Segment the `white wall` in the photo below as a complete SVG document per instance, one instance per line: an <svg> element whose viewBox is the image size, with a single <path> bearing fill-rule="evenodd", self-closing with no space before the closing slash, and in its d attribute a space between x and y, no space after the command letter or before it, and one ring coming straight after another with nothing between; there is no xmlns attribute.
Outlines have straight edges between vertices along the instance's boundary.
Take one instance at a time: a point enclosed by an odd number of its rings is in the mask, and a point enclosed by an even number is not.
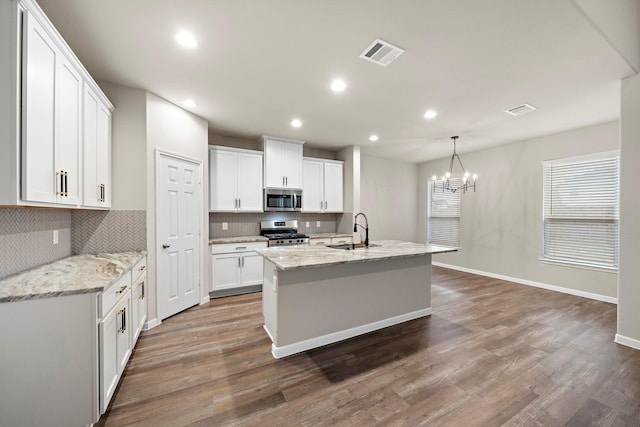
<svg viewBox="0 0 640 427"><path fill-rule="evenodd" d="M615 273L541 263L539 259L542 253L542 161L618 149L619 133L618 122L616 121L506 145L461 155L465 168L479 174L477 193L462 194L461 225L461 252L434 256L434 261L470 269L532 281L615 298L617 277ZM427 180L434 175L442 175L448 168L449 158L420 164L419 172L418 233L422 242L426 241L426 226Z"/></svg>
<svg viewBox="0 0 640 427"><path fill-rule="evenodd" d="M620 176L621 180L620 191L620 259L618 289L619 294L618 313L618 343L620 337L632 340L623 343L640 349L640 288L639 284L640 270L640 200L638 186L640 179L640 74L622 80L621 89L621 165Z"/></svg>
<svg viewBox="0 0 640 427"><path fill-rule="evenodd" d="M369 232L371 240L383 240L388 239L410 241L418 241L417 222L418 165L410 163L362 155L361 160L361 176L360 180L361 188L361 211L365 213L369 221Z"/></svg>
<svg viewBox="0 0 640 427"><path fill-rule="evenodd" d="M155 177L155 163L156 149L160 149L185 156L202 162L202 210L201 223L202 227L201 244L201 298L207 297L210 289L208 246L208 182L206 178L208 171L208 125L206 121L151 93L147 93L147 118L146 122L147 136L146 158L147 168L146 182L147 186L147 224L148 272L149 294L148 317L152 320L157 318L156 265L157 248L159 244L156 240Z"/></svg>
<svg viewBox="0 0 640 427"><path fill-rule="evenodd" d="M344 161L343 172L343 215L339 216L338 220L337 231L341 233L353 233L353 222L354 214L360 211L361 185L360 181L361 159L359 146L350 146L340 150L337 154L337 159Z"/></svg>
<svg viewBox="0 0 640 427"><path fill-rule="evenodd" d="M146 178L147 174L146 155L146 91L107 82L99 82L99 85L113 104L115 108L112 115L112 210L146 210Z"/></svg>

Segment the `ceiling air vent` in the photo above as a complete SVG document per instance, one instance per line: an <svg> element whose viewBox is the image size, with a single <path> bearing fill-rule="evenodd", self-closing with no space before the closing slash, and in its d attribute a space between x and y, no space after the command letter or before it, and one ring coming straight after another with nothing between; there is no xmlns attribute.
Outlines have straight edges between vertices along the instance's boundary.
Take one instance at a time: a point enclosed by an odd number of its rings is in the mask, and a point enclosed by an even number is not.
<svg viewBox="0 0 640 427"><path fill-rule="evenodd" d="M374 40L364 52L360 54L360 58L370 61L385 67L398 57L405 50L379 39Z"/></svg>
<svg viewBox="0 0 640 427"><path fill-rule="evenodd" d="M513 116L518 116L535 110L537 108L534 106L526 103L521 105L505 111L507 113Z"/></svg>

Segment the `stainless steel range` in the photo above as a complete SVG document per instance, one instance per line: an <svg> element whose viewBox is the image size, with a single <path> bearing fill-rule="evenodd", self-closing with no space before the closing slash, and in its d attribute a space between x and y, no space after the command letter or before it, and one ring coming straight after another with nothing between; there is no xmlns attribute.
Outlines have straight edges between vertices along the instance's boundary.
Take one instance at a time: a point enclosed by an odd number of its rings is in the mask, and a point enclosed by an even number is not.
<svg viewBox="0 0 640 427"><path fill-rule="evenodd" d="M298 233L298 220L289 220L287 221L260 221L260 234L263 236L268 238L268 246L299 245L309 244L309 236Z"/></svg>

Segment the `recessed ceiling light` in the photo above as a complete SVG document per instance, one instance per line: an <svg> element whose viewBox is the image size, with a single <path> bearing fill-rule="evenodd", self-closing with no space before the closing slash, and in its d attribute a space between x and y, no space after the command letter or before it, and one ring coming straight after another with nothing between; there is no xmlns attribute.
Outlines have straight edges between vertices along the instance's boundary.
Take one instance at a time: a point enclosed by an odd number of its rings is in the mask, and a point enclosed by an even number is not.
<svg viewBox="0 0 640 427"><path fill-rule="evenodd" d="M336 79L332 81L331 86L332 91L337 92L343 92L346 88L346 83L344 80L340 79Z"/></svg>
<svg viewBox="0 0 640 427"><path fill-rule="evenodd" d="M376 135L374 134L369 137L369 141L373 142L378 141L379 137Z"/></svg>
<svg viewBox="0 0 640 427"><path fill-rule="evenodd" d="M298 128L302 126L302 122L298 119L293 119L290 124L291 124L292 127Z"/></svg>
<svg viewBox="0 0 640 427"><path fill-rule="evenodd" d="M438 114L435 110L427 110L424 115L425 118L427 119L431 119L435 118Z"/></svg>
<svg viewBox="0 0 640 427"><path fill-rule="evenodd" d="M194 35L187 31L180 31L175 34L174 38L177 43L186 48L193 49L198 46L198 42Z"/></svg>
<svg viewBox="0 0 640 427"><path fill-rule="evenodd" d="M190 108L194 108L198 106L198 105L195 101L191 99L188 99L183 101L183 105Z"/></svg>

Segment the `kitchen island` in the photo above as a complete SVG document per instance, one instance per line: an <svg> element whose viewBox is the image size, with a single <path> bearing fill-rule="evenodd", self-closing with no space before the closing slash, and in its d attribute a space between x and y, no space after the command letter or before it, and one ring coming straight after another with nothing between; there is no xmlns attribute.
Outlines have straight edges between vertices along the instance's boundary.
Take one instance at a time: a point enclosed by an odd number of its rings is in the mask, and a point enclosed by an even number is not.
<svg viewBox="0 0 640 427"><path fill-rule="evenodd" d="M431 314L431 254L456 251L458 248L388 240L373 242L370 246L350 250L305 245L266 248L260 251L264 259L263 304L264 328L272 341L272 353L275 358L280 358Z"/></svg>

